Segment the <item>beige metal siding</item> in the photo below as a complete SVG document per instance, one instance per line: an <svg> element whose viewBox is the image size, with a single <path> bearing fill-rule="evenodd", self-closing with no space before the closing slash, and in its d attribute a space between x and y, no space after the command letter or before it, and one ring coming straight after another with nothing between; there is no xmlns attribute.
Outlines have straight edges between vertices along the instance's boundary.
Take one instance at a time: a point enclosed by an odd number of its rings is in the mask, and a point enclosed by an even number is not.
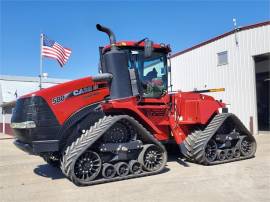
<svg viewBox="0 0 270 202"><path fill-rule="evenodd" d="M172 70L172 77L173 89L176 90L189 91L195 88L200 89L225 87L225 92L215 93L210 93L217 99L222 99L224 102L229 104L230 111L238 116L249 129L250 116L254 118L254 129L255 135L258 131L257 122L256 93L255 88L255 70L253 56L270 52L270 26L267 25L247 30L244 30L237 33L238 43L238 47L235 42L235 35L233 34L220 39L172 58L171 62ZM228 64L219 66L217 64L217 53L224 51L228 51Z"/></svg>

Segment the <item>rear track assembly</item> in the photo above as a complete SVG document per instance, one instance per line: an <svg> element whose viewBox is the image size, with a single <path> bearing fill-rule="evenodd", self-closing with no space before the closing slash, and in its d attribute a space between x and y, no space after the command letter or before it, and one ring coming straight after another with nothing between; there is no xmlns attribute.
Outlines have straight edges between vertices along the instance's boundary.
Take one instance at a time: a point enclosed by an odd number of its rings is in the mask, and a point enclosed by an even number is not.
<svg viewBox="0 0 270 202"><path fill-rule="evenodd" d="M190 161L200 164L207 165L212 165L224 163L246 159L254 157L256 150L256 143L255 139L236 116L232 114L227 113L223 113L215 116L204 130L197 129L190 133L182 145L180 145L180 148L185 157Z"/></svg>

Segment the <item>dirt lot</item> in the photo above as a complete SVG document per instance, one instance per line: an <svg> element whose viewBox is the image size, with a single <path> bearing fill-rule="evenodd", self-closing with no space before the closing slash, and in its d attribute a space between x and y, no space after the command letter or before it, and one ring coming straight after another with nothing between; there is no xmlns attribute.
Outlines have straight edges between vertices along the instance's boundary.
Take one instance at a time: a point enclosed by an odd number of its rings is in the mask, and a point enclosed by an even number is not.
<svg viewBox="0 0 270 202"><path fill-rule="evenodd" d="M253 201L270 201L270 134L256 136L258 144L258 149L255 158L248 160L227 164L208 167L183 162L175 156L170 156L170 160L167 165L167 171L159 175L99 185L87 187L77 187L63 177L60 171L44 163L41 158L34 156L30 156L19 150L12 143L12 139L0 138L0 201L96 201L118 201L167 201L205 201L209 202L214 201ZM0 137L4 137L1 133Z"/></svg>

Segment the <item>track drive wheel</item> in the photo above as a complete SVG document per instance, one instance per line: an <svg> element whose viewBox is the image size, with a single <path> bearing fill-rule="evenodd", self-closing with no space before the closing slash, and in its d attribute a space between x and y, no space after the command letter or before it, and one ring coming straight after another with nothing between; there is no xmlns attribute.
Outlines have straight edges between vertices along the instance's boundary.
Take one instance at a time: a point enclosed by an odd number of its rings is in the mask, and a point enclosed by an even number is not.
<svg viewBox="0 0 270 202"><path fill-rule="evenodd" d="M159 170L164 164L166 162L165 157L166 154L157 146L153 144L147 144L145 145L144 145L143 149L139 155L138 160L141 165L142 163L142 168L147 171L152 172Z"/></svg>

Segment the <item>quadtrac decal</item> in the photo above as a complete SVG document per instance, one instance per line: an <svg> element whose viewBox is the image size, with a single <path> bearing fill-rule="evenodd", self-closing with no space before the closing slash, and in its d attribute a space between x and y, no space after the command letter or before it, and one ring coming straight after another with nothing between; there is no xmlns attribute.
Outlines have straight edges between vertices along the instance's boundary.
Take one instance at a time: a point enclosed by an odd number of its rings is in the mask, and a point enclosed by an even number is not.
<svg viewBox="0 0 270 202"><path fill-rule="evenodd" d="M77 89L71 92L67 93L64 95L59 96L52 98L52 104L58 104L64 101L69 98L76 96L77 96L91 92L98 89L100 87L97 85L93 85L95 86L88 86L83 88Z"/></svg>

